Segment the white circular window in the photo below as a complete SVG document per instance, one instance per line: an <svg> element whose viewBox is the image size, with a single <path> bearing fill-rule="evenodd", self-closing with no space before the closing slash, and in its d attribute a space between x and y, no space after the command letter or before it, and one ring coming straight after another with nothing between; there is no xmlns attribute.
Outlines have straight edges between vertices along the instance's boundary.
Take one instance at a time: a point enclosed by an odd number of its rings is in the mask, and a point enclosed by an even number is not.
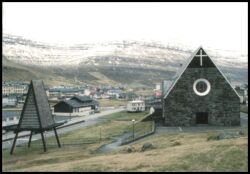
<svg viewBox="0 0 250 174"><path fill-rule="evenodd" d="M204 96L208 94L210 92L211 88L211 86L208 80L204 79L200 78L202 79L198 79L194 82L193 87L193 89L196 94L200 96Z"/></svg>

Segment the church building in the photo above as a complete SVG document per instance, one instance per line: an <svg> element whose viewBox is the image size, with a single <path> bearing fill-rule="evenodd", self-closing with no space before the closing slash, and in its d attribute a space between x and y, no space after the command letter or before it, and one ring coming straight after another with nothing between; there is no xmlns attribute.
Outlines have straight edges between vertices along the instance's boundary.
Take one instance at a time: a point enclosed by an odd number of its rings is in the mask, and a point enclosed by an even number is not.
<svg viewBox="0 0 250 174"><path fill-rule="evenodd" d="M218 68L212 60L206 53L202 47L200 46L188 60L186 65L183 66L179 72L175 81L170 85L168 90L163 94L163 101L162 114L164 125L169 126L193 126L205 124L215 126L240 126L240 99L237 93L228 80Z"/></svg>

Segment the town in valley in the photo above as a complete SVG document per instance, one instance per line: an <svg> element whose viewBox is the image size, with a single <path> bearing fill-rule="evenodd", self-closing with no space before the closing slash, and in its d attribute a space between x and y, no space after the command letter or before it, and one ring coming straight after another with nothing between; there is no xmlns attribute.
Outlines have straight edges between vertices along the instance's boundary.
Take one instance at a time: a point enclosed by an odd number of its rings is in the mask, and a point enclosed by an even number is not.
<svg viewBox="0 0 250 174"><path fill-rule="evenodd" d="M165 2L145 3L82 3L11 2L3 2L2 53L2 172L9 172L248 172L248 166L248 14L247 3L169 3Z"/></svg>

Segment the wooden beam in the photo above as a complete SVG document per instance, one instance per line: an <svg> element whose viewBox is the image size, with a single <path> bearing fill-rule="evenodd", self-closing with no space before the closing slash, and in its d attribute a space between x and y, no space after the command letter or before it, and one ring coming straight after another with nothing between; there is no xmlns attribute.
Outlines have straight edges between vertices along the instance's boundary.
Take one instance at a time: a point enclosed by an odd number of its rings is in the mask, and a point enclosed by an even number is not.
<svg viewBox="0 0 250 174"><path fill-rule="evenodd" d="M43 131L41 131L41 135L43 143L44 151L45 153L47 151L45 139L43 133Z"/></svg>
<svg viewBox="0 0 250 174"><path fill-rule="evenodd" d="M54 131L57 141L59 149L61 147L58 135L57 134L56 128L54 126L53 130L54 128Z"/></svg>
<svg viewBox="0 0 250 174"><path fill-rule="evenodd" d="M44 151L45 153L47 151L45 139L43 133L44 129L43 129L41 120L40 115L38 108L36 94L35 96L34 88L32 91L33 93L35 105L36 111L37 111L38 119L40 127L40 131L43 143ZM31 80L32 84L33 86L33 83Z"/></svg>
<svg viewBox="0 0 250 174"><path fill-rule="evenodd" d="M30 147L32 136L33 132L31 131L29 140L28 145L28 147Z"/></svg>
<svg viewBox="0 0 250 174"><path fill-rule="evenodd" d="M17 131L14 139L10 153L12 156L13 153L16 142L16 141L18 137L18 131Z"/></svg>
<svg viewBox="0 0 250 174"><path fill-rule="evenodd" d="M30 84L27 95L23 108L21 112L20 118L17 126L17 129L13 131L16 133L16 136L15 136L13 144L11 150L10 154L12 155L13 153L16 142L17 137L18 139L18 134L20 129L23 118L24 111L26 108L27 103L29 95L30 91L31 93L31 88L34 86L30 86L33 84L31 82Z"/></svg>

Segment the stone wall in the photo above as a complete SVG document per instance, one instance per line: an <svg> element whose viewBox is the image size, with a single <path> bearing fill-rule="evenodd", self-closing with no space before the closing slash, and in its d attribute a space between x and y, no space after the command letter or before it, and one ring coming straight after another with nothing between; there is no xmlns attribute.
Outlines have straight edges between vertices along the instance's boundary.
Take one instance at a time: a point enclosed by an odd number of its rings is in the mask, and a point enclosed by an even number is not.
<svg viewBox="0 0 250 174"><path fill-rule="evenodd" d="M191 126L196 125L196 112L208 112L208 125L225 126L235 126L240 125L240 99L231 87L226 80L221 74L218 69L214 67L215 68L187 68L173 88L168 95L166 99L164 99L164 111L163 116L165 119L165 125L170 126ZM209 93L205 96L199 96L194 93L193 88L193 84L195 80L200 78L204 78L208 80L211 85L211 89Z"/></svg>

